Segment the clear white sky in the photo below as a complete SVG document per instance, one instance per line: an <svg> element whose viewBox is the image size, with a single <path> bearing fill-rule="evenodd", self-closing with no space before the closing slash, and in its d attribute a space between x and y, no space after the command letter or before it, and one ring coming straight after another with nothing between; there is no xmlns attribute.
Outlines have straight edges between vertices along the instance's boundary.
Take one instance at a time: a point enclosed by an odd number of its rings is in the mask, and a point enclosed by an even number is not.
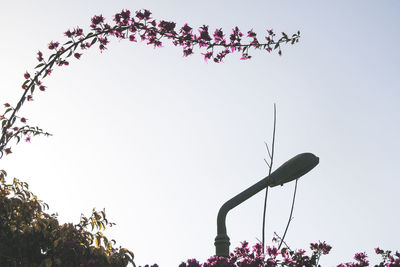
<svg viewBox="0 0 400 267"><path fill-rule="evenodd" d="M252 28L259 34L270 28L291 34L298 30L302 32L301 42L293 47L285 47L282 57L261 52L253 52L253 60L239 61L239 55L228 57L223 64L205 63L199 53L183 59L181 49L169 46L160 49L114 40L105 53L101 54L95 49L83 55L81 61L73 60L68 68L58 69L46 80L47 92L35 94L35 101L24 106L20 115L28 117L31 125L38 125L54 134L51 138L33 138L32 143L15 146L13 154L2 159L1 168L30 184L33 191L51 207L51 212L58 212L61 222L77 222L81 213L89 214L92 208L105 208L110 219L118 224L107 233L120 244L134 251L136 264L156 263L166 267L175 266L187 258L205 259L213 254L217 211L225 201L265 176L268 168L262 159L267 155L263 141L271 141L273 103L277 103L276 167L298 153L310 151L320 157L320 165L300 180L294 215L286 240L293 248L307 248L310 242L325 241L333 246L332 253L322 259L322 264L328 266L351 260L355 252L364 251L371 256L376 245L385 249L400 250L399 177L398 173L400 142L399 43L400 1L196 1L60 1L1 1L0 6L1 55L0 68L1 87L0 102L15 103L22 93L23 72L33 70L37 50L44 51L49 41L64 41L63 32L77 25L88 30L92 15L102 14L109 19L124 7L133 11L143 8L151 9L154 18L176 21L179 26L186 22L197 27L207 23L213 29L222 27L226 32L236 25L245 31ZM253 244L261 237L263 194L259 194L231 212L227 218L228 232L233 248L245 239ZM267 217L267 241L271 240L274 231L282 234L288 218L294 183L271 189Z"/></svg>

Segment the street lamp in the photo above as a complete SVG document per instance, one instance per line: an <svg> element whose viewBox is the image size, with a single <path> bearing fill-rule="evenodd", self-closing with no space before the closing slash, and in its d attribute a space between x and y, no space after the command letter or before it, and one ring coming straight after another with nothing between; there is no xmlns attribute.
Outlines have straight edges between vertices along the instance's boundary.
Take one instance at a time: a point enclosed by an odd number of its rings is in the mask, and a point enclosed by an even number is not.
<svg viewBox="0 0 400 267"><path fill-rule="evenodd" d="M224 204L223 204L218 213L217 220L217 237L215 238L216 256L220 256L229 257L229 248L230 242L227 234L225 221L228 212L243 202L259 192L268 186L272 187L286 183L299 178L314 168L319 162L319 158L311 153L303 153L294 157L286 162L268 176L229 200Z"/></svg>

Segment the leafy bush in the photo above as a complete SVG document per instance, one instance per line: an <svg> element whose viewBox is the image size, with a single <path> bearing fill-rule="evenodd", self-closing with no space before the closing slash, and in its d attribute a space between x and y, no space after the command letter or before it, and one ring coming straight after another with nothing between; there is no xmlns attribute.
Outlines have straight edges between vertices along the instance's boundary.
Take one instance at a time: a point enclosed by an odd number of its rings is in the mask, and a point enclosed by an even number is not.
<svg viewBox="0 0 400 267"><path fill-rule="evenodd" d="M66 223L60 225L56 214L47 214L48 205L37 198L29 189L28 184L15 178L11 184L6 184L6 171L1 171L0 177L0 266L43 266L47 267L54 266L112 266L118 267L127 266L129 262L134 265L132 252L124 248L114 248L115 241L107 239L103 232L107 226L111 227L115 224L108 221L105 212L93 210L90 218L82 215L78 224Z"/></svg>

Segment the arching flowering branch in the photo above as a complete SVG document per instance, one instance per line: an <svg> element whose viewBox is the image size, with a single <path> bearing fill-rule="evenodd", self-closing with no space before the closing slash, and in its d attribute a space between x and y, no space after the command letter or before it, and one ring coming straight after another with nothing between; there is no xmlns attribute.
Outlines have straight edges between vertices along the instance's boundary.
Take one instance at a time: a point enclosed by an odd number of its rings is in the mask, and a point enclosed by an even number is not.
<svg viewBox="0 0 400 267"><path fill-rule="evenodd" d="M241 53L241 60L250 59L249 50L254 49L264 50L268 52L275 50L282 56L281 46L288 43L293 44L299 41L300 31L290 37L285 32L278 38L272 29L266 30L266 36L259 39L256 33L251 30L244 34L236 26L229 35L220 29L216 29L212 34L207 25L202 25L196 33L187 23L177 30L176 23L162 20L157 21L151 17L151 12L147 10L139 10L133 16L129 10L123 10L114 15L113 25L106 23L105 18L101 15L94 16L91 20L90 31L85 34L82 28L77 27L64 33L69 40L63 44L53 40L48 44L48 48L52 53L46 60L41 50L36 54L39 62L33 75L27 72L24 75L25 80L22 86L23 92L22 96L15 107L5 102L6 109L0 118L2 128L0 140L0 159L5 154L12 153L8 144L14 137L18 141L22 138L29 142L30 136L39 134L50 135L39 128L26 126L19 127L13 125L18 122L25 124L27 119L16 115L25 101L32 101L35 90L45 91L46 87L41 80L51 74L55 66L68 66L70 58L81 59L84 50L97 45L101 52L107 49L110 37L115 37L119 39L127 39L133 43L139 39L155 47L162 47L162 38L171 40L173 45L182 47L184 57L193 54L196 47L206 50L202 54L205 61L210 60L216 63L221 63L228 54ZM243 38L248 38L248 43L242 43Z"/></svg>

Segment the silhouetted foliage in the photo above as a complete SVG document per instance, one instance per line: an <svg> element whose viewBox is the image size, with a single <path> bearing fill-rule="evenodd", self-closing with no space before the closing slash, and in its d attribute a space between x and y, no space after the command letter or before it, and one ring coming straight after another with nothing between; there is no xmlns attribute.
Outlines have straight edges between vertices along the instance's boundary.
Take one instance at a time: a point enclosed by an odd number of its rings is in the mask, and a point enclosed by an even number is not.
<svg viewBox="0 0 400 267"><path fill-rule="evenodd" d="M15 178L9 185L6 181L6 172L1 170L0 180L0 266L43 266L47 267L54 266L110 266L121 267L133 262L133 253L125 248L115 248L115 241L107 238L102 231L115 224L108 221L105 212L93 210L90 218L82 215L78 224L66 223L60 225L56 214L49 214L44 211L49 208L47 204L38 199L36 195L29 191L28 184Z"/></svg>

